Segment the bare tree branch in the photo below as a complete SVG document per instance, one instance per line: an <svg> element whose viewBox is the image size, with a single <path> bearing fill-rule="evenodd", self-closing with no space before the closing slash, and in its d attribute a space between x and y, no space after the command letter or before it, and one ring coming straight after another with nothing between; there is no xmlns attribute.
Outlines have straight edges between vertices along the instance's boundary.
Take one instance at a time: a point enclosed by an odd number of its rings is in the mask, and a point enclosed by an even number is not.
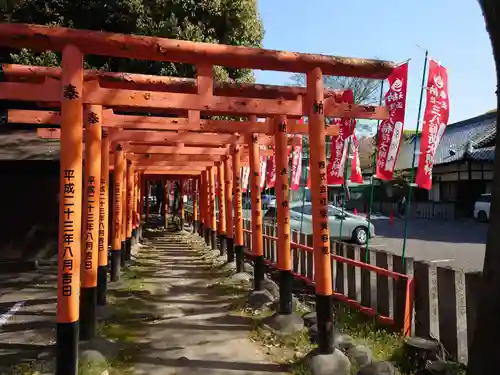
<svg viewBox="0 0 500 375"><path fill-rule="evenodd" d="M324 76L324 88L336 90L347 89L352 89L354 94L354 100L355 104L374 104L378 103L380 90L381 81L354 77L328 76ZM306 85L306 78L304 74L299 73L293 74L290 78L293 82L294 85L305 87Z"/></svg>

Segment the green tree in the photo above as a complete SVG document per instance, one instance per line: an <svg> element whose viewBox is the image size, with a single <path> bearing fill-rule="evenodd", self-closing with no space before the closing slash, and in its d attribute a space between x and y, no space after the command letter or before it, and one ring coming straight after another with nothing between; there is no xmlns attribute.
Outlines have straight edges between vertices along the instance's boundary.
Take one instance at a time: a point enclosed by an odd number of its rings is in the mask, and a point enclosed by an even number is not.
<svg viewBox="0 0 500 375"><path fill-rule="evenodd" d="M262 22L257 10L256 0L155 0L151 1L131 0L0 0L0 14L4 21L40 24L113 32L155 36L192 41L261 47L264 32ZM86 56L86 67L112 71L124 71L134 73L188 77L194 77L195 71L193 65L114 58L99 56ZM10 54L11 61L16 63L51 66L60 64L60 55L50 52L36 53L26 50ZM235 82L254 82L253 72L248 69L231 69L215 66L214 73L217 80Z"/></svg>

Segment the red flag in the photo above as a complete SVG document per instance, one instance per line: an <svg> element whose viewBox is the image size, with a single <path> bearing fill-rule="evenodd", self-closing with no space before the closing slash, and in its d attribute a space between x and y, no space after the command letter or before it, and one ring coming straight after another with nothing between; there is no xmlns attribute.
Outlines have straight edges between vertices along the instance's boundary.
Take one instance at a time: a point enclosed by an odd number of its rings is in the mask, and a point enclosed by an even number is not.
<svg viewBox="0 0 500 375"><path fill-rule="evenodd" d="M275 154L275 149L274 144L272 147L273 151L273 155L268 159L267 180L267 188L270 189L274 187L275 186L276 178L276 170L275 157L274 152Z"/></svg>
<svg viewBox="0 0 500 375"><path fill-rule="evenodd" d="M242 167L241 174L242 175L241 180L242 192L246 192L248 187L250 170L250 167L246 166L244 167Z"/></svg>
<svg viewBox="0 0 500 375"><path fill-rule="evenodd" d="M302 170L302 137L296 137L295 143L293 146L292 167L291 182L291 187L290 187L292 191L296 191L299 189Z"/></svg>
<svg viewBox="0 0 500 375"><path fill-rule="evenodd" d="M270 157L268 161L267 176L267 188L270 189L274 187L275 186L276 178L276 170L275 155L273 154L274 155ZM288 144L287 149L287 159L289 159L291 154L292 146ZM275 149L273 145L273 151L275 154Z"/></svg>
<svg viewBox="0 0 500 375"><path fill-rule="evenodd" d="M261 191L264 190L266 184L266 180L265 175L266 177L267 163L267 157L264 156L260 156L260 177L261 175L260 185Z"/></svg>
<svg viewBox="0 0 500 375"><path fill-rule="evenodd" d="M355 125L355 119L343 118L341 119L335 119L333 123L339 126L339 135L331 137L331 147L330 158L327 167L327 184L343 184L345 180L344 172L347 159L349 143L351 143L351 148L354 149L353 140L349 141L349 137L353 132ZM345 90L342 94L342 102L350 104L354 102L353 90ZM351 170L351 181L353 177L356 181L358 175L355 162L353 162L351 167L354 171L354 177Z"/></svg>
<svg viewBox="0 0 500 375"><path fill-rule="evenodd" d="M307 188L309 188L310 190L311 186L311 179L310 166L308 166L307 169L308 174L307 181L307 186L306 184Z"/></svg>
<svg viewBox="0 0 500 375"><path fill-rule="evenodd" d="M403 132L404 124L406 100L408 67L408 62L396 68L395 68L388 78L389 84L389 89L385 95L385 103L389 110L389 119L381 122L379 126L377 143L378 147L376 167L376 177L382 180L392 180L394 168L396 164Z"/></svg>
<svg viewBox="0 0 500 375"><path fill-rule="evenodd" d="M356 136L353 133L351 144L352 154L351 171L350 180L355 183L359 183L359 184L363 183L362 171L361 170L358 150L359 148L359 144Z"/></svg>
<svg viewBox="0 0 500 375"><path fill-rule="evenodd" d="M415 181L418 186L425 189L430 190L432 186L432 171L435 154L437 148L448 123L449 117L448 77L446 68L442 66L433 60L429 59L429 69L427 87L427 93L426 108L424 113L423 124L420 142L420 151L418 167Z"/></svg>

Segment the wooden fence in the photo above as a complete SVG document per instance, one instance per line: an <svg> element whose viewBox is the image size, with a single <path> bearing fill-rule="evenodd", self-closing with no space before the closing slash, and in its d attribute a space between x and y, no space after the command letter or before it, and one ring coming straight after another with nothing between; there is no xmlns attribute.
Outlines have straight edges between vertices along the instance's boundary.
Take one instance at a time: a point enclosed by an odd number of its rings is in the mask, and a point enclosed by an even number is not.
<svg viewBox="0 0 500 375"><path fill-rule="evenodd" d="M412 202L410 208L410 218L428 219L453 220L456 218L455 206L453 203L433 202ZM395 215L399 215L400 208L399 204L394 202L373 202L372 213L380 213L389 216L391 212ZM364 213L368 210L368 206L362 202L352 201L348 203L348 209L352 210L355 208L360 212Z"/></svg>
<svg viewBox="0 0 500 375"><path fill-rule="evenodd" d="M332 241L332 265L334 297L344 301L360 309L364 313L377 316L381 320L407 330L406 334L439 340L447 351L451 358L466 365L468 361L468 353L474 332L477 301L481 284L481 273L466 273L460 270L439 266L433 263L418 261L408 257L403 260L400 256L380 250L370 249L351 244ZM292 231L292 263L294 276L312 283L314 279L314 270L312 246L312 236ZM264 254L267 261L272 265L277 262L276 226L264 225ZM251 238L250 221L244 219L244 232L245 248L251 251ZM394 277L394 275L403 275L408 278L402 283L403 277Z"/></svg>

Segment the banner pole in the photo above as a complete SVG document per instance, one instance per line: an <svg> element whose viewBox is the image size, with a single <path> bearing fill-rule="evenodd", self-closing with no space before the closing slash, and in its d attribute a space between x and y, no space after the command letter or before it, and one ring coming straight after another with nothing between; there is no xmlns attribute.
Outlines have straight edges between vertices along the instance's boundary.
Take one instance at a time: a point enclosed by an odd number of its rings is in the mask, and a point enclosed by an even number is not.
<svg viewBox="0 0 500 375"><path fill-rule="evenodd" d="M408 229L408 220L410 212L413 189L415 170L415 164L417 144L417 139L420 128L422 106L423 102L423 96L425 89L425 79L427 71L428 55L428 50L425 50L425 57L422 78L420 95L418 111L413 150L409 184L408 195L405 210L405 214L404 233L402 251L402 262L403 268L405 265L405 260L407 239Z"/></svg>

